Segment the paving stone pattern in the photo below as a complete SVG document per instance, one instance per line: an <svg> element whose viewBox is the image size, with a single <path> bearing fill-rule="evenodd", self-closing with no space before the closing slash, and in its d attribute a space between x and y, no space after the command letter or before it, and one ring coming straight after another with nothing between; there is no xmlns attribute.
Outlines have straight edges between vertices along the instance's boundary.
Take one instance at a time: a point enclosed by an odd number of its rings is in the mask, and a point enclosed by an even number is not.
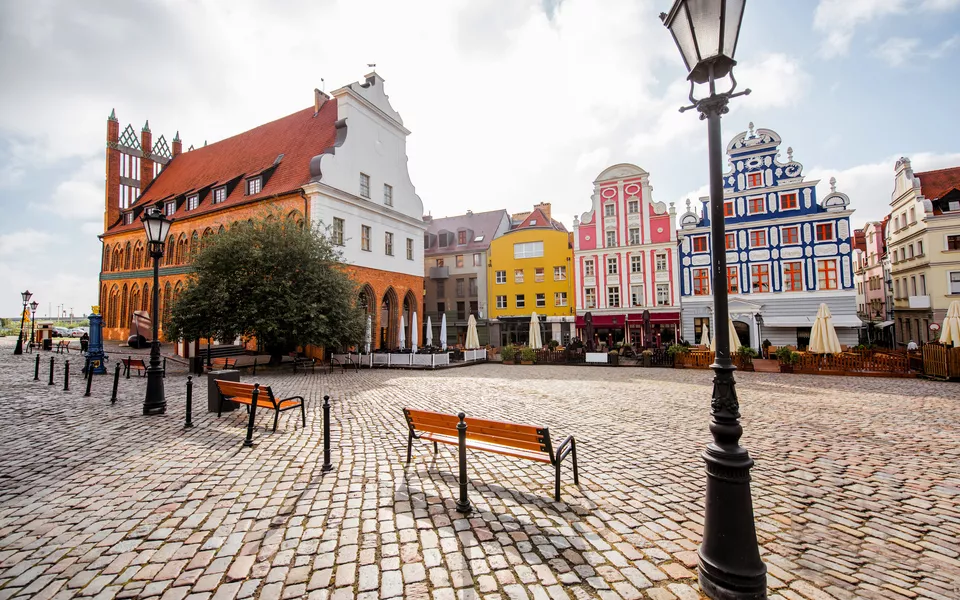
<svg viewBox="0 0 960 600"><path fill-rule="evenodd" d="M32 356L14 357L6 351L0 363L0 598L327 598L542 599L620 598L699 599L695 563L702 529L703 465L700 454L706 441L712 373L692 370L484 365L438 372L390 371L302 374L262 371L256 379L285 395L301 394L308 398L308 426L302 429L296 411L285 413L275 434L270 413L260 412L255 448L243 448L245 413L241 410L221 417L207 413L204 377L195 385L195 429L182 430L186 374L172 365L167 379L168 415L142 417L143 379L121 379L120 402L109 405L110 377L96 377L93 397L85 399L76 356L70 392L62 392L62 357L57 357L57 386L46 385L46 353L40 382L32 382ZM746 445L756 460L753 485L758 531L773 599L868 598L960 599L960 385L927 381L738 373ZM453 509L457 490L455 449L415 442L414 460L405 467L406 434L400 410L407 406L548 426L556 440L577 436L581 485L574 486L569 468L564 466L562 503L552 500L552 467L476 452L470 456L470 498L477 511L466 519ZM333 472L322 475L322 394L333 397Z"/></svg>

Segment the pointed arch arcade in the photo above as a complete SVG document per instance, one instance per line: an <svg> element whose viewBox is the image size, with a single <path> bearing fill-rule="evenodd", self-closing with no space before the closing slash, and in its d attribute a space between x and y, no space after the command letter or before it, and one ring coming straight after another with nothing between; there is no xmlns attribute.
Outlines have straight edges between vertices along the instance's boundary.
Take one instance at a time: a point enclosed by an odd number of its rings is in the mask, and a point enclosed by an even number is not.
<svg viewBox="0 0 960 600"><path fill-rule="evenodd" d="M378 324L378 347L382 349L392 349L398 347L399 317L399 299L393 287L388 287L383 296L380 304Z"/></svg>

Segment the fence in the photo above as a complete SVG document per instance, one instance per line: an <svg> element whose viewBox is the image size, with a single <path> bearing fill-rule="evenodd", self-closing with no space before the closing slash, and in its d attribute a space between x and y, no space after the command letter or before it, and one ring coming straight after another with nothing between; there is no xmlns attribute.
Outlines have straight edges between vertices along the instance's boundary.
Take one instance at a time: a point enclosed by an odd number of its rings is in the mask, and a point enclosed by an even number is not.
<svg viewBox="0 0 960 600"><path fill-rule="evenodd" d="M960 347L949 348L935 344L925 344L922 349L923 370L926 375L943 378L960 378Z"/></svg>
<svg viewBox="0 0 960 600"><path fill-rule="evenodd" d="M707 369L715 361L715 352L707 350L692 350L688 352L679 352L674 357L674 364L679 367L686 368L690 368Z"/></svg>
<svg viewBox="0 0 960 600"><path fill-rule="evenodd" d="M857 351L831 355L823 355L806 352L800 354L800 361L794 368L795 372L821 373L828 372L841 374L846 373L872 373L907 376L913 373L910 368L909 356L905 353L874 351Z"/></svg>

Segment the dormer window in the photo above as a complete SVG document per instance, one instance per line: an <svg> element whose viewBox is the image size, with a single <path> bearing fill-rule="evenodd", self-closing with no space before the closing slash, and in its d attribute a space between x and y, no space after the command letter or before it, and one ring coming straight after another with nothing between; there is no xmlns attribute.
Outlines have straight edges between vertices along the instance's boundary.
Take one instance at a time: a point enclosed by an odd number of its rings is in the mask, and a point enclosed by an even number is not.
<svg viewBox="0 0 960 600"><path fill-rule="evenodd" d="M176 209L176 201L167 201L164 205L164 214L167 216L171 216L175 213Z"/></svg>
<svg viewBox="0 0 960 600"><path fill-rule="evenodd" d="M537 220L536 219L532 219L529 224L532 226L535 226L537 224Z"/></svg>
<svg viewBox="0 0 960 600"><path fill-rule="evenodd" d="M247 185L247 195L254 195L260 193L262 186L262 177L256 177L248 180Z"/></svg>
<svg viewBox="0 0 960 600"><path fill-rule="evenodd" d="M749 173L747 176L747 187L750 188L763 187L763 175L760 171L756 173Z"/></svg>
<svg viewBox="0 0 960 600"><path fill-rule="evenodd" d="M124 214L124 224L129 225L133 223L133 212L129 212Z"/></svg>
<svg viewBox="0 0 960 600"><path fill-rule="evenodd" d="M467 232L464 230L462 230L457 232L457 244L460 245L465 245L467 242Z"/></svg>
<svg viewBox="0 0 960 600"><path fill-rule="evenodd" d="M224 202L226 198L226 186L221 186L213 190L213 204L218 204Z"/></svg>
<svg viewBox="0 0 960 600"><path fill-rule="evenodd" d="M364 173L360 173L360 188L359 192L361 197L370 199L370 176Z"/></svg>
<svg viewBox="0 0 960 600"><path fill-rule="evenodd" d="M199 194L193 194L187 197L187 211L195 210L198 206L199 202Z"/></svg>

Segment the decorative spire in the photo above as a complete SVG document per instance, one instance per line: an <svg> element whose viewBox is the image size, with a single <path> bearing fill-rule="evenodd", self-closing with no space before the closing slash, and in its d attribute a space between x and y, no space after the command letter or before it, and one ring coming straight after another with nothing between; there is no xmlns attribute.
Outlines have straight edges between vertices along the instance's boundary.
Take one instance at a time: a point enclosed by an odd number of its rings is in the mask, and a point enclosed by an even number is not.
<svg viewBox="0 0 960 600"><path fill-rule="evenodd" d="M179 131L177 131L174 138L173 139L174 142L181 142L180 138L179 137Z"/></svg>
<svg viewBox="0 0 960 600"><path fill-rule="evenodd" d="M207 140L204 140L204 147L208 146L207 145Z"/></svg>
<svg viewBox="0 0 960 600"><path fill-rule="evenodd" d="M145 124L142 129L143 132L150 132L149 122L148 119L145 123Z"/></svg>
<svg viewBox="0 0 960 600"><path fill-rule="evenodd" d="M688 197L685 202L686 208L689 213L691 209L691 201Z"/></svg>
<svg viewBox="0 0 960 600"><path fill-rule="evenodd" d="M837 181L835 177L831 177L829 181L831 189L831 193L835 193L836 191L836 181Z"/></svg>
<svg viewBox="0 0 960 600"><path fill-rule="evenodd" d="M754 124L751 120L748 125L749 134L748 135L749 138L755 137L754 128Z"/></svg>
<svg viewBox="0 0 960 600"><path fill-rule="evenodd" d="M108 120L115 122L119 122L115 114L115 109L112 109L109 118L108 116Z"/></svg>
<svg viewBox="0 0 960 600"><path fill-rule="evenodd" d="M792 147L788 147L787 150L787 155L788 161L792 162L793 160L793 151Z"/></svg>

